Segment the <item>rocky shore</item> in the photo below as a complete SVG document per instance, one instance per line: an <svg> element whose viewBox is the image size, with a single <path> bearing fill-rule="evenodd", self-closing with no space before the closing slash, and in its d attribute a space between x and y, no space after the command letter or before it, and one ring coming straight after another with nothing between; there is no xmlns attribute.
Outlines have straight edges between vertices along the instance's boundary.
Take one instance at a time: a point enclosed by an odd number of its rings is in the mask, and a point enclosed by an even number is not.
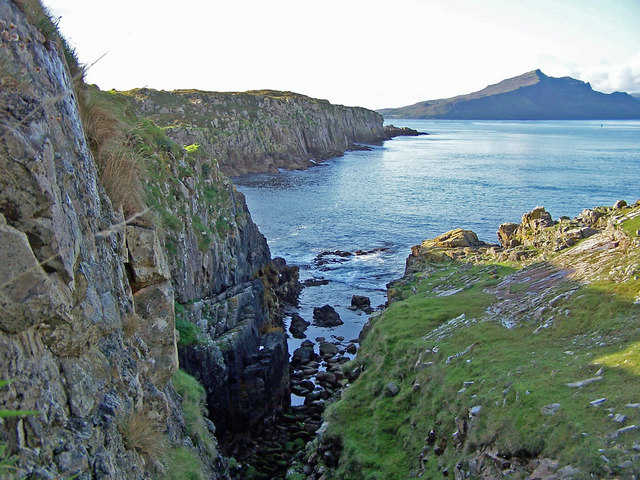
<svg viewBox="0 0 640 480"><path fill-rule="evenodd" d="M397 127L391 124L384 126L384 131L388 139L400 136L413 136L430 135L425 132L420 132L414 129L407 127Z"/></svg>
<svg viewBox="0 0 640 480"><path fill-rule="evenodd" d="M456 229L415 246L407 260L405 277L388 285L389 306L363 329L362 345L355 360L343 365L342 374L357 372L358 378L342 391L324 416L325 422L287 478L333 479L337 478L360 479L375 473L386 478L503 478L505 474L540 480L579 478L634 478L639 475L640 389L627 385L638 370L621 366L636 357L637 324L640 299L640 201L631 206L621 200L612 207L587 208L577 217L554 220L541 206L525 214L519 224L501 224L498 231L499 244L484 244L472 231Z"/></svg>

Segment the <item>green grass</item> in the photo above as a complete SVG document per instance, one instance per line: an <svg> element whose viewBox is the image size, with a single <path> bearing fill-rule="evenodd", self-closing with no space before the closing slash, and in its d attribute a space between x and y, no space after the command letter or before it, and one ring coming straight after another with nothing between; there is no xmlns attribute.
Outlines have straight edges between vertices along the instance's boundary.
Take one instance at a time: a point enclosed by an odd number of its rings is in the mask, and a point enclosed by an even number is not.
<svg viewBox="0 0 640 480"><path fill-rule="evenodd" d="M176 447L169 449L162 461L165 466L166 471L162 478L164 480L204 480L203 469L201 460L191 451L183 447Z"/></svg>
<svg viewBox="0 0 640 480"><path fill-rule="evenodd" d="M193 215L192 220L193 228L198 242L198 246L201 252L207 251L213 240L213 233L207 224L206 225L198 215Z"/></svg>
<svg viewBox="0 0 640 480"><path fill-rule="evenodd" d="M186 311L185 307L177 302L174 302L175 316L175 325L180 335L180 339L178 343L179 346L186 346L197 345L201 343L202 333L198 327L198 326L190 322L186 318Z"/></svg>
<svg viewBox="0 0 640 480"><path fill-rule="evenodd" d="M182 370L177 370L172 379L175 390L182 396L182 404L185 420L187 433L192 439L193 443L197 446L202 445L211 457L217 456L217 449L215 445L212 441L204 418L205 412L206 394L204 389L200 383L193 377Z"/></svg>
<svg viewBox="0 0 640 480"><path fill-rule="evenodd" d="M514 268L503 265L464 267L453 262L431 264L427 273L417 273L411 282L393 286L406 299L392 304L376 322L361 347L356 361L366 368L360 377L327 412L330 425L328 435L341 437L344 447L340 465L330 478L359 479L376 478L405 479L420 471L418 456L425 446L424 439L431 429L449 440L449 446L440 458L428 452L424 478L441 478L443 466L452 470L458 461L466 462L478 450L490 446L504 455L526 457L542 455L557 459L562 466L571 464L580 468L582 478L605 475L602 448L611 461L629 459L621 452L630 450L640 437L637 432L624 435L614 446L610 435L622 425L612 423L607 407L628 416L627 425L640 423L640 411L624 407L640 398L640 379L639 308L625 292L636 288L608 282L582 287L567 300L560 302L557 310L569 313L553 322L552 326L533 335L536 325L527 324L510 330L495 322L477 322L451 330L446 338L424 337L434 328L464 313L467 320L480 318L493 299L483 288L497 282ZM458 451L451 445L457 419L468 419L469 408L482 406L465 442ZM581 388L570 388L565 384L595 376L599 368L604 368L603 380ZM436 292L470 285L472 279L477 284L454 295L438 297ZM561 403L556 415L543 415L540 408L551 403ZM396 397L387 396L385 386L392 381L402 389ZM433 365L417 371L413 368L422 353L422 362L431 361ZM471 346L476 345L469 353L446 363L447 358ZM607 397L606 408L591 407L591 400ZM512 284L509 292L524 294L527 284ZM440 349L436 354L423 352L436 346ZM416 392L412 388L414 381L422 385ZM462 391L464 382L472 382Z"/></svg>
<svg viewBox="0 0 640 480"><path fill-rule="evenodd" d="M637 233L640 229L640 214L632 218L623 222L623 228L627 234L633 238L639 237Z"/></svg>

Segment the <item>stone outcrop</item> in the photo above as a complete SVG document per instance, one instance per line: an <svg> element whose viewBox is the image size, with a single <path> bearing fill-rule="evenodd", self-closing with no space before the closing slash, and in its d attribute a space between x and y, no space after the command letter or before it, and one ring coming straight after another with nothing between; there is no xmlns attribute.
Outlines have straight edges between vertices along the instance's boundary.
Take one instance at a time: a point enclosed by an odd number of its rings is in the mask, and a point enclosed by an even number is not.
<svg viewBox="0 0 640 480"><path fill-rule="evenodd" d="M177 315L182 325L195 325L198 338L189 343L182 339L179 349L180 366L204 385L207 394L208 416L216 423L218 437L225 451L231 452L249 439L248 431L258 435L263 422L272 418L288 403L288 353L281 312L283 302L295 303L300 289L297 267L288 266L283 259L271 259L267 242L251 218L243 196L220 170L217 163L206 156L184 152L182 157L172 158L158 165L161 174L148 179L147 189L151 194L164 226L168 268L179 311ZM136 274L141 267L132 270L136 279L145 273ZM149 257L146 263L154 263Z"/></svg>
<svg viewBox="0 0 640 480"><path fill-rule="evenodd" d="M305 169L325 159L341 155L348 150L357 148L359 143L379 143L389 137L382 126L382 117L375 112L360 107L347 107L293 93L267 90L241 93L225 93L184 90L170 92L147 89L137 89L124 93L134 100L139 113L166 127L166 133L181 146L198 144L207 155L218 160L221 169L226 175L233 176L247 173L274 172L280 169Z"/></svg>
<svg viewBox="0 0 640 480"><path fill-rule="evenodd" d="M573 245L580 240L591 236L600 231L595 226L605 227L607 221L599 222L600 218L604 216L604 211L585 209L579 216L572 220L564 217L558 221L554 221L544 207L536 207L535 209L524 214L520 224L510 223L504 223L500 225L497 234L499 241L504 249L513 249L512 256L518 259L531 248L558 251Z"/></svg>
<svg viewBox="0 0 640 480"><path fill-rule="evenodd" d="M11 1L0 1L2 64L0 98L0 314L0 379L12 381L0 389L0 409L36 411L31 415L0 419L0 441L17 460L17 477L66 478L144 479L158 466L154 445L137 442L132 425L145 436L157 431L177 445L187 438L179 402L170 381L177 367L173 306L173 288L161 244L153 230L125 226L123 215L114 210L99 180L98 171L86 143L67 66L56 37L46 38ZM225 478L211 460L203 461L211 478Z"/></svg>
<svg viewBox="0 0 640 480"><path fill-rule="evenodd" d="M224 459L218 455L213 423L207 422L206 443L188 433L180 399L171 382L179 362L205 385L209 416L218 422L217 434L232 447L231 436L260 430L261 425L289 403L288 353L280 309L283 301L297 298L297 269L280 260L272 261L266 242L249 216L244 199L207 153L183 151L164 136L157 145L145 145L149 151L145 189L150 212L128 220L109 200L85 136L72 81L56 31L40 31L33 25L40 24L37 9L23 14L15 2L0 0L0 310L0 380L12 380L0 388L0 409L33 411L37 414L0 419L0 444L17 457L18 475L41 478L77 478L143 479L163 473L158 452L166 447L185 449L202 465L202 474L211 479L229 478ZM198 333L191 344L180 343L176 329Z"/></svg>
<svg viewBox="0 0 640 480"><path fill-rule="evenodd" d="M323 327L333 327L341 325L344 323L341 319L339 315L331 305L325 305L321 307L315 307L313 311L313 320L315 325Z"/></svg>
<svg viewBox="0 0 640 480"><path fill-rule="evenodd" d="M400 136L414 136L429 135L425 132L420 132L414 129L407 127L398 127L392 124L384 125L384 131L389 139Z"/></svg>
<svg viewBox="0 0 640 480"><path fill-rule="evenodd" d="M305 331L310 326L310 322L305 321L300 315L294 312L292 315L291 323L289 329L290 332L294 338L306 338Z"/></svg>

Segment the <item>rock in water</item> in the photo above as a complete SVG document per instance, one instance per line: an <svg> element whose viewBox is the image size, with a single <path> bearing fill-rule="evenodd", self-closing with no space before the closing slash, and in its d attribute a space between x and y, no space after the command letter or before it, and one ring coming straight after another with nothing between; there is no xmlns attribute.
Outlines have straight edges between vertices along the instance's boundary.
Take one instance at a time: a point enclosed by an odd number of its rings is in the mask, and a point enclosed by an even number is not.
<svg viewBox="0 0 640 480"><path fill-rule="evenodd" d="M321 343L319 348L321 356L322 355L324 355L333 356L337 354L339 350L337 346L335 344L328 342L325 342Z"/></svg>
<svg viewBox="0 0 640 480"><path fill-rule="evenodd" d="M389 124L384 126L384 131L389 139L394 137L401 136L411 136L430 135L425 132L420 132L414 129L407 127L397 127L394 125Z"/></svg>
<svg viewBox="0 0 640 480"><path fill-rule="evenodd" d="M313 312L314 324L318 326L325 327L332 327L341 325L344 323L341 319L339 315L334 308L329 305L325 305L321 307L315 307Z"/></svg>
<svg viewBox="0 0 640 480"><path fill-rule="evenodd" d="M353 295L351 301L351 306L362 310L366 308L371 306L371 302L369 297L357 295Z"/></svg>
<svg viewBox="0 0 640 480"><path fill-rule="evenodd" d="M292 317L291 324L289 328L290 332L294 338L306 338L305 332L307 328L311 323L306 321L298 314L293 312Z"/></svg>

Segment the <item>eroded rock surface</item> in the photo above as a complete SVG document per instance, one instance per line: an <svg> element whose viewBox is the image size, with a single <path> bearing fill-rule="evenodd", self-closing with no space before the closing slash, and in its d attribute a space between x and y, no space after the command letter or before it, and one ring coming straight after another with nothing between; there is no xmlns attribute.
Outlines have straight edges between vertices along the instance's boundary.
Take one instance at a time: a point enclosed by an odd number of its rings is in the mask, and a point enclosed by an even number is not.
<svg viewBox="0 0 640 480"><path fill-rule="evenodd" d="M356 148L358 143L378 143L386 139L387 135L382 126L382 116L375 112L362 108L334 105L325 100L320 100L289 92L278 92L269 90L240 93L225 93L184 90L169 92L146 89L137 89L126 93L134 98L141 113L160 124L168 126L167 132L172 139L181 145L199 144L212 158L217 158L225 175L233 176L247 173L274 172L280 168L289 169L305 169L324 159L342 155L345 151Z"/></svg>
<svg viewBox="0 0 640 480"><path fill-rule="evenodd" d="M99 181L97 168L87 146L65 60L54 39L47 40L11 1L0 1L3 74L0 102L0 252L2 279L0 289L0 379L13 381L0 389L0 409L38 411L37 415L2 419L0 438L17 457L18 475L41 478L77 478L147 479L154 463L127 433L126 425L136 418L152 429L159 429L178 443L184 435L184 420L180 419L169 379L177 367L173 320L173 290L163 261L147 262L142 259L162 256L157 241L127 244L122 214L115 212ZM129 254L138 273L132 280L125 267Z"/></svg>

